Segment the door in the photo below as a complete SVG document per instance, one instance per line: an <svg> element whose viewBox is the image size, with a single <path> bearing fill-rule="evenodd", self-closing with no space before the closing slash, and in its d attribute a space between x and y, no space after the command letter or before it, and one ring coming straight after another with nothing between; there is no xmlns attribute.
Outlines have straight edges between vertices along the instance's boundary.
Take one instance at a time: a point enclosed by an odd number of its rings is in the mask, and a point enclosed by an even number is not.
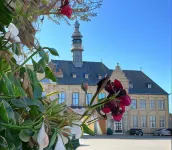
<svg viewBox="0 0 172 150"><path fill-rule="evenodd" d="M114 121L114 133L123 133L122 124L122 120L119 122Z"/></svg>

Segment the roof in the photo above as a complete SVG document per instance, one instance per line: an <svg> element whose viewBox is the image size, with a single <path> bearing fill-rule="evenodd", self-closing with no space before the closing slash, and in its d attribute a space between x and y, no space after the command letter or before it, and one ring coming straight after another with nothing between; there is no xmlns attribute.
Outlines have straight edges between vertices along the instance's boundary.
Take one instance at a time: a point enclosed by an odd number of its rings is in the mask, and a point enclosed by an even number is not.
<svg viewBox="0 0 172 150"><path fill-rule="evenodd" d="M101 62L90 62L84 61L82 67L76 67L74 66L72 61L60 60L52 60L52 62L56 64L56 71L58 72L59 69L61 69L63 73L63 77L62 78L58 78L58 84L65 85L81 85L82 82L87 82L89 86L90 85L96 85L99 80L98 77L99 73L100 74L103 76L107 75L106 74L110 76L113 70L112 70L108 68ZM133 88L129 88L129 94L143 94L165 95L169 94L165 91L151 79L145 74L141 71L129 70L123 70L124 73L130 82L131 83L133 84ZM89 74L89 78L87 79L86 80L84 74ZM147 84L151 84L152 87L151 88L147 88ZM73 78L72 74L74 73L76 74L76 78ZM47 82L46 79L45 79L40 82Z"/></svg>
<svg viewBox="0 0 172 150"><path fill-rule="evenodd" d="M76 67L74 66L72 61L58 60L52 60L52 62L56 64L56 70L57 72L60 68L62 70L63 74L63 78L58 78L58 84L69 85L81 85L82 82L86 82L90 85L96 85L99 80L98 77L99 74L103 75L101 76L110 75L109 69L101 62L90 62L84 61L82 67ZM85 74L89 74L89 78L87 79L85 79ZM76 80L72 75L74 72L76 75Z"/></svg>

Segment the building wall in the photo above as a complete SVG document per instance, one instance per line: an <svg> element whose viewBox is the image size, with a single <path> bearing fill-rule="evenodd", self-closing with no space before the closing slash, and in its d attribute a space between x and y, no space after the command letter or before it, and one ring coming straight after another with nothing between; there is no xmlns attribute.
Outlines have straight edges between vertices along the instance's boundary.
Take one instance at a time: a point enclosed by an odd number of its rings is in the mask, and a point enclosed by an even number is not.
<svg viewBox="0 0 172 150"><path fill-rule="evenodd" d="M164 95L138 95L130 94L131 99L136 99L137 101L137 108L133 110L131 105L130 108L128 112L129 114L129 127L132 128L133 128L133 124L132 117L134 115L138 116L138 128L142 128L145 133L151 133L157 129L160 128L160 117L163 116L165 117L165 128L168 128L168 122L169 118L168 111L168 97ZM150 126L150 116L156 116L156 127L154 127L154 128ZM146 116L147 118L147 127L142 127L141 124L141 116ZM158 108L158 101L160 100L164 100L165 102L165 108L163 109ZM146 100L146 109L141 109L140 106L140 100ZM155 109L151 109L150 106L150 100L155 100Z"/></svg>

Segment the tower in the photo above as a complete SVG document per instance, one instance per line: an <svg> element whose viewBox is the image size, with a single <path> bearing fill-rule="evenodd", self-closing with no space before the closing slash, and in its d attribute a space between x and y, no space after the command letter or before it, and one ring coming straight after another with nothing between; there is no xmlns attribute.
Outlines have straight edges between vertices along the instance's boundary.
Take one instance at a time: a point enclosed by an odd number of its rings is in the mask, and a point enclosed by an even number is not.
<svg viewBox="0 0 172 150"><path fill-rule="evenodd" d="M79 29L80 24L79 24L77 20L74 25L75 26L75 30L73 34L72 35L72 40L73 38L72 42L72 46L71 50L73 54L73 63L75 67L82 67L83 64L82 59L82 53L83 49L82 44L82 37L83 37L80 32Z"/></svg>

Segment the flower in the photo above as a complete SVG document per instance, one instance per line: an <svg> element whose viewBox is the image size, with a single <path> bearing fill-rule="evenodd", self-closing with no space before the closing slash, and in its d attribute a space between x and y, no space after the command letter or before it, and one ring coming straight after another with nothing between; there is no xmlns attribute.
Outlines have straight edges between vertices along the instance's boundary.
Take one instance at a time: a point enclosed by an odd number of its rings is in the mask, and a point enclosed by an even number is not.
<svg viewBox="0 0 172 150"><path fill-rule="evenodd" d="M9 30L5 35L5 39L9 40L9 41L17 43L18 42L20 42L20 38L18 37L19 31L16 26L12 23L10 23L8 27L8 31Z"/></svg>
<svg viewBox="0 0 172 150"><path fill-rule="evenodd" d="M44 120L42 124L42 125L38 133L37 141L39 145L39 150L42 150L47 147L49 143L49 139L47 133L45 131L45 127Z"/></svg>
<svg viewBox="0 0 172 150"><path fill-rule="evenodd" d="M71 18L72 12L72 8L68 5L66 5L62 7L61 10L61 14L65 15L69 18Z"/></svg>
<svg viewBox="0 0 172 150"><path fill-rule="evenodd" d="M82 81L81 88L82 90L85 91L86 94L88 90L88 83L85 83L85 85Z"/></svg>
<svg viewBox="0 0 172 150"><path fill-rule="evenodd" d="M125 106L129 106L131 102L131 100L129 96L127 94L120 81L119 81L115 79L114 82L108 81L105 87L105 90L109 93L108 97L110 97L114 94L118 92L119 92L119 93L116 98L116 99L120 101L112 100L111 100L105 104L101 110L100 114L107 114L111 113L112 116L115 121L120 121L122 118L125 111Z"/></svg>
<svg viewBox="0 0 172 150"><path fill-rule="evenodd" d="M71 134L75 135L75 139L79 139L82 135L83 133L81 127L77 125L72 125L71 132Z"/></svg>
<svg viewBox="0 0 172 150"><path fill-rule="evenodd" d="M99 93L104 87L105 89L105 87L109 81L109 78L111 77L107 76L105 77L98 82L97 85L97 93Z"/></svg>
<svg viewBox="0 0 172 150"><path fill-rule="evenodd" d="M54 150L66 150L66 149L63 142L62 138L60 134L58 134L57 142Z"/></svg>

